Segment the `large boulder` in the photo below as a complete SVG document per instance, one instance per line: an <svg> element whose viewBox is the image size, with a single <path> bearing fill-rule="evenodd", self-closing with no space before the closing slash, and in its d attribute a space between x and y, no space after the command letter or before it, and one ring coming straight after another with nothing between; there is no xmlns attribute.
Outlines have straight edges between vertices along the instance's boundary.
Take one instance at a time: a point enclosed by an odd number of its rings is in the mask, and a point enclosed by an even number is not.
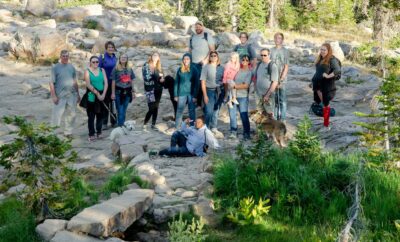
<svg viewBox="0 0 400 242"><path fill-rule="evenodd" d="M57 5L57 1L55 0L27 0L25 11L36 16L50 16L55 12Z"/></svg>
<svg viewBox="0 0 400 242"><path fill-rule="evenodd" d="M227 32L223 32L223 33L217 35L216 38L218 47L218 51L226 52L227 51L232 51L233 47L234 46L240 43L240 40L236 34Z"/></svg>
<svg viewBox="0 0 400 242"><path fill-rule="evenodd" d="M28 27L19 29L10 42L8 48L9 54L14 57L28 60L34 62L46 59L59 57L60 51L68 48L66 41L66 36L54 29L43 27L37 26L39 27Z"/></svg>
<svg viewBox="0 0 400 242"><path fill-rule="evenodd" d="M159 33L149 33L145 35L143 35L139 41L140 46L141 45L148 46L158 45L156 46L166 46L170 43L168 42L175 40L177 37L173 34L169 32L161 32Z"/></svg>
<svg viewBox="0 0 400 242"><path fill-rule="evenodd" d="M78 234L67 231L60 231L56 233L56 234L50 242L123 242L125 241L118 238L113 237L106 239L108 240L103 240L93 237L81 234Z"/></svg>
<svg viewBox="0 0 400 242"><path fill-rule="evenodd" d="M195 16L179 16L175 17L173 21L174 21L175 27L178 29L184 29L186 32L191 26L191 25L195 24L198 20L199 19Z"/></svg>
<svg viewBox="0 0 400 242"><path fill-rule="evenodd" d="M35 230L38 235L45 241L50 241L58 231L65 230L66 226L68 221L64 220L52 219L46 219L43 223L38 225Z"/></svg>
<svg viewBox="0 0 400 242"><path fill-rule="evenodd" d="M8 22L12 21L12 16L13 16L12 12L6 9L0 9L0 22Z"/></svg>
<svg viewBox="0 0 400 242"><path fill-rule="evenodd" d="M142 216L145 211L149 208L152 203L154 192L153 190L143 189L126 190L121 196L113 198L104 202L85 209L80 213L72 218L67 225L67 229L71 231L87 233L96 236L109 237L113 232L120 231L124 231L134 222Z"/></svg>
<svg viewBox="0 0 400 242"><path fill-rule="evenodd" d="M344 54L341 47L340 46L339 42L337 41L333 41L329 42L332 48L333 55L337 58L338 58L342 63L345 58Z"/></svg>
<svg viewBox="0 0 400 242"><path fill-rule="evenodd" d="M102 5L98 4L93 4L95 5L89 5L77 7L62 9L57 10L51 17L55 19L60 22L76 21L77 22L83 21L85 17L90 16L96 16L103 15L103 9Z"/></svg>

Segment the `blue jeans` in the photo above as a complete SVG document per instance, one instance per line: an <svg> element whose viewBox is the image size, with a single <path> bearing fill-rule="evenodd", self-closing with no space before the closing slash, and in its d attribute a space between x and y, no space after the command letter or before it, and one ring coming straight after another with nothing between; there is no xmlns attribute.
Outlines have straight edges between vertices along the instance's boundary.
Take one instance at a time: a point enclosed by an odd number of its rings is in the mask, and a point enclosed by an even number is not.
<svg viewBox="0 0 400 242"><path fill-rule="evenodd" d="M171 156L194 156L193 154L188 151L186 144L187 139L182 132L178 131L175 131L172 135L171 139L171 143L170 148L161 150L159 153L160 156L164 155Z"/></svg>
<svg viewBox="0 0 400 242"><path fill-rule="evenodd" d="M249 101L248 97L238 97L237 100L239 103L239 105L234 105L233 108L229 108L230 124L230 130L233 131L237 131L237 108L239 108L240 117L242 121L243 127L243 132L244 136L249 136L250 134L250 125L248 113L248 107Z"/></svg>
<svg viewBox="0 0 400 242"><path fill-rule="evenodd" d="M205 122L206 124L210 129L217 128L217 125L220 108L222 105L224 97L225 94L223 88L222 90L218 97L217 98L217 93L216 89L207 89L208 103L204 106Z"/></svg>
<svg viewBox="0 0 400 242"><path fill-rule="evenodd" d="M177 109L175 123L175 128L177 128L178 129L181 125L182 120L183 112L185 108L186 104L188 104L189 114L190 119L192 120L190 123L191 127L195 123L193 122L196 118L195 110L196 106L196 103L193 102L193 97L190 95L186 95L188 96L179 96L178 99Z"/></svg>
<svg viewBox="0 0 400 242"><path fill-rule="evenodd" d="M275 90L275 100L274 113L274 117L278 120L284 120L286 119L287 101L286 92L286 88L284 87L280 87L279 89Z"/></svg>
<svg viewBox="0 0 400 242"><path fill-rule="evenodd" d="M122 95L116 94L115 97L116 107L118 115L117 118L117 122L118 126L123 126L125 121L127 107L128 107L130 101L131 101L129 96L125 95L125 96L122 101L121 96Z"/></svg>

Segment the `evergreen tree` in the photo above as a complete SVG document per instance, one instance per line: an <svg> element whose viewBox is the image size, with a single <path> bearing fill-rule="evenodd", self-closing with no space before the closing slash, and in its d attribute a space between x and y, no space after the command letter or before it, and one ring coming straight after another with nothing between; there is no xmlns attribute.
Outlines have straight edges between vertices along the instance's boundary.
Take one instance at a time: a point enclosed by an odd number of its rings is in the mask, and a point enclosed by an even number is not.
<svg viewBox="0 0 400 242"><path fill-rule="evenodd" d="M238 6L238 12L239 20L238 29L241 31L263 30L265 29L267 13L266 15L266 6L265 1L261 0L240 0Z"/></svg>

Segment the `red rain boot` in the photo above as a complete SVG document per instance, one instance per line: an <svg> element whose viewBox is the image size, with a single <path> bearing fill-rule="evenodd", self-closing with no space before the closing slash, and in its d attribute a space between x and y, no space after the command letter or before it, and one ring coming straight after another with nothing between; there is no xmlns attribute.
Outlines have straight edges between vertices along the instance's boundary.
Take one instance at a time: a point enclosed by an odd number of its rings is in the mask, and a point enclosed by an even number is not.
<svg viewBox="0 0 400 242"><path fill-rule="evenodd" d="M323 114L324 122L324 126L327 127L329 126L330 108L329 106L328 106L324 107L323 108Z"/></svg>

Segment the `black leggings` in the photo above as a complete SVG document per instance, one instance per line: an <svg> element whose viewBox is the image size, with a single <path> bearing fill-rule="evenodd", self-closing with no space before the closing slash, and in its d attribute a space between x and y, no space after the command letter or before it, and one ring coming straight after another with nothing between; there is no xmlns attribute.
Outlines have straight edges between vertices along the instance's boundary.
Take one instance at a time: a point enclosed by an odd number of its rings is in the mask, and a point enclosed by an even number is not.
<svg viewBox="0 0 400 242"><path fill-rule="evenodd" d="M152 125L155 125L156 123L158 112L159 104L161 99L162 93L162 89L155 89L154 92L155 98L155 102L148 103L148 112L147 112L145 117L144 124L148 124L147 123L149 120L151 116L152 118Z"/></svg>
<svg viewBox="0 0 400 242"><path fill-rule="evenodd" d="M102 130L103 118L103 114L104 110L103 110L102 106L96 106L99 105L103 105L100 103L88 102L87 111L88 120L88 124L89 136L93 136L96 134L94 133L101 134ZM96 126L95 123L95 118L96 120Z"/></svg>
<svg viewBox="0 0 400 242"><path fill-rule="evenodd" d="M332 90L334 91L320 91L322 92L323 104L325 106L329 106L330 101L333 99L336 93L336 90ZM322 103L321 102L321 100L319 96L318 95L317 90L314 90L314 101L318 104Z"/></svg>

